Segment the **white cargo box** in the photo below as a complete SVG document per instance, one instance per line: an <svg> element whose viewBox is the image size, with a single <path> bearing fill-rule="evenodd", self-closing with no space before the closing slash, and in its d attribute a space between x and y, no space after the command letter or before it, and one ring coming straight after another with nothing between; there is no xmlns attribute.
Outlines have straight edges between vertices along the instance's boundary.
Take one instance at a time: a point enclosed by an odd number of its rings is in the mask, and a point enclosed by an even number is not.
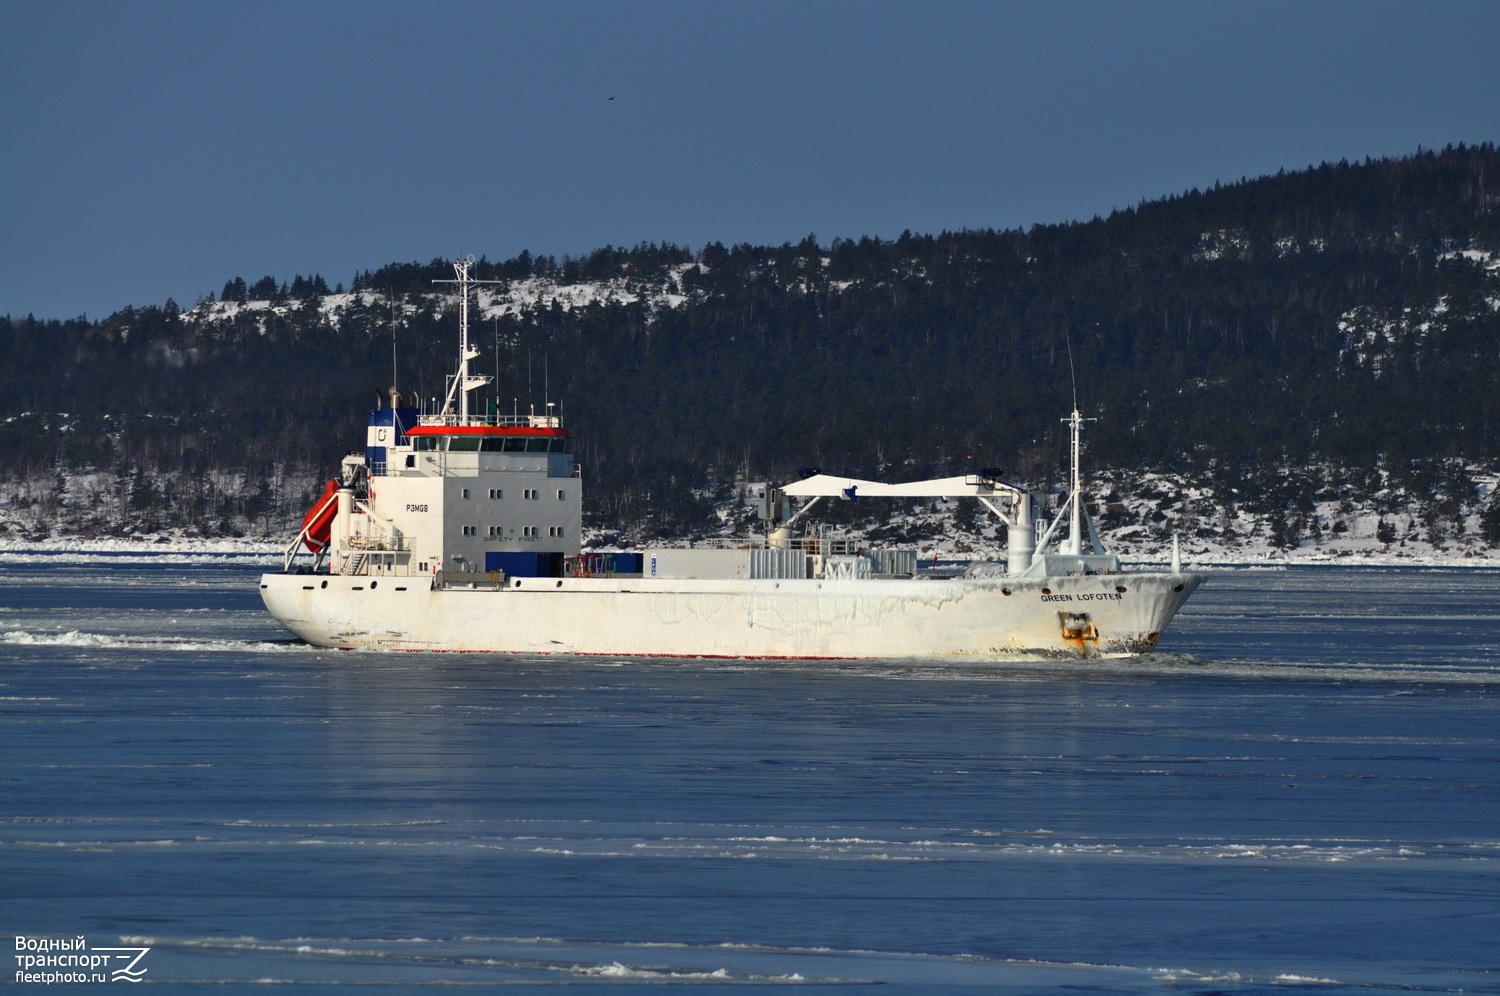
<svg viewBox="0 0 1500 996"><path fill-rule="evenodd" d="M872 573L879 576L898 577L915 577L917 568L917 557L915 549L880 549L869 551L868 555L872 560Z"/></svg>
<svg viewBox="0 0 1500 996"><path fill-rule="evenodd" d="M746 579L750 577L750 551L743 549L736 550L649 548L643 551L643 576L649 578Z"/></svg>
<svg viewBox="0 0 1500 996"><path fill-rule="evenodd" d="M751 549L750 553L751 577L757 579L805 579L810 577L810 558L803 550L766 549Z"/></svg>

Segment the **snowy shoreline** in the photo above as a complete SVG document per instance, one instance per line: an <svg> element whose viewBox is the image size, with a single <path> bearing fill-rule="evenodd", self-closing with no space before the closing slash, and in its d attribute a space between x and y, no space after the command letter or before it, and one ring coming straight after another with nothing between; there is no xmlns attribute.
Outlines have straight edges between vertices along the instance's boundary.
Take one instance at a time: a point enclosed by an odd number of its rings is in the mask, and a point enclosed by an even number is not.
<svg viewBox="0 0 1500 996"><path fill-rule="evenodd" d="M29 554L52 556L71 554L95 556L129 556L160 555L164 558L189 556L200 557L208 556L240 559L263 559L268 563L280 564L285 543L228 539L191 539L152 541L113 538L93 539L56 538L44 540L0 539L0 555L10 559Z"/></svg>
<svg viewBox="0 0 1500 996"><path fill-rule="evenodd" d="M1406 567L1500 569L1500 550L1433 551L1377 550L1329 547L1285 552L1256 549L1182 552L1184 568L1209 569L1283 569L1289 567ZM57 538L37 541L0 539L0 559L12 561L32 555L52 558L67 555L76 558L155 555L163 559L192 558L232 559L238 562L261 561L272 567L279 565L286 546L282 542L261 540L197 539L148 540L111 538L93 539ZM1165 567L1170 561L1167 551L1147 556L1118 550L1123 564L1133 568ZM1003 559L1003 550L963 552L927 549L924 559L936 552L941 561Z"/></svg>

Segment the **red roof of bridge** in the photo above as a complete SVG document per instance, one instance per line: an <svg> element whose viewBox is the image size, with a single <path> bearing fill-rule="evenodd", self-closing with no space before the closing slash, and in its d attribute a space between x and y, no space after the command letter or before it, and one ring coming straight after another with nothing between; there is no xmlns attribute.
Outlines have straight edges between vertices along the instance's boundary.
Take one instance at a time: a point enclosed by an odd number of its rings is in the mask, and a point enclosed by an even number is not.
<svg viewBox="0 0 1500 996"><path fill-rule="evenodd" d="M571 437L571 433L564 429L512 426L470 425L466 426L420 425L411 428L406 431L407 436L501 436L524 437Z"/></svg>

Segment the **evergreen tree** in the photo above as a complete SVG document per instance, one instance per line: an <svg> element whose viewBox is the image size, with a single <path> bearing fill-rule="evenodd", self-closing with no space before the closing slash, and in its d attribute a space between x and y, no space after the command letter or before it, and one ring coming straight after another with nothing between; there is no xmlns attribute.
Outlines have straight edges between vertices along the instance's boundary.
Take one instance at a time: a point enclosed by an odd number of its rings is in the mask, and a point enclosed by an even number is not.
<svg viewBox="0 0 1500 996"><path fill-rule="evenodd" d="M1090 469L1150 467L1212 482L1214 515L1179 504L1168 510L1209 529L1243 511L1291 545L1316 524L1314 502L1379 494L1391 543L1414 510L1428 534L1466 540L1459 526L1477 508L1470 468L1500 466L1500 308L1500 213L1493 210L1500 155L1487 145L1281 174L1143 203L1090 222L880 238L687 248L647 242L556 259L528 254L477 266L488 279L535 282L539 303L482 320L479 343L499 354L503 382L488 400L506 411L561 398L581 442L593 500L631 516L652 508L675 528L702 528L710 489L732 475L785 481L806 465L859 476L919 476L1003 465L1017 481L1044 490L1064 458L1054 423L1074 402L1101 418L1087 439ZM304 302L213 317L206 308L130 307L99 321L0 318L0 479L86 462L188 474L303 461L309 468L335 466L345 444L361 436L368 386L390 381L391 294L400 300L400 381L429 398L443 395L457 338L446 259L360 271L351 286L379 300L352 300L325 317L323 277L226 281L220 301ZM544 292L580 280L620 295L576 307ZM245 508L215 494L203 520L238 528ZM1320 465L1347 468L1330 483L1298 488ZM54 412L95 421L58 432ZM195 471L176 464L189 448L200 455Z"/></svg>

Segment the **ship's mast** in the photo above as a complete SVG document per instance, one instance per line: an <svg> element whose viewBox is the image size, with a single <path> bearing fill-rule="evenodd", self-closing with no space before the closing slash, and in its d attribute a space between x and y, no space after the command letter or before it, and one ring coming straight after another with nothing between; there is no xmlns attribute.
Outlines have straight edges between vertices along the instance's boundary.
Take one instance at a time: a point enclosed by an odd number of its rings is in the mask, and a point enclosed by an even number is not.
<svg viewBox="0 0 1500 996"><path fill-rule="evenodd" d="M497 280L476 280L471 277L469 271L475 261L472 255L453 263L456 280L437 280L432 282L457 284L459 291L460 357L457 372L444 403L444 411L450 407L456 392L458 403L458 424L467 424L469 420L468 392L492 382L488 375L470 375L468 366L469 360L479 357L480 351L470 346L468 322L470 290L476 285L502 283Z"/></svg>
<svg viewBox="0 0 1500 996"><path fill-rule="evenodd" d="M1081 431L1083 423L1094 419L1084 419L1076 405L1070 417L1061 421L1070 426L1071 438L1070 509L1070 533L1060 552L1073 555L1081 555L1083 536L1083 502L1081 472Z"/></svg>

